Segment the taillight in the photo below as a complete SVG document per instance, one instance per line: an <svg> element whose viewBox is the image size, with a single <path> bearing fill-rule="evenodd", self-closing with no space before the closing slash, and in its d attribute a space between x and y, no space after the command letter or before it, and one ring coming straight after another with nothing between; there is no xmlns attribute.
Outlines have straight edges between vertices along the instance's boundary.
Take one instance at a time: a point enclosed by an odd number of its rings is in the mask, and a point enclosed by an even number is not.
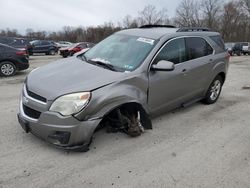
<svg viewBox="0 0 250 188"><path fill-rule="evenodd" d="M26 51L18 51L17 50L16 55L21 55L26 56L27 55Z"/></svg>
<svg viewBox="0 0 250 188"><path fill-rule="evenodd" d="M225 57L228 61L228 63L230 59L230 55L227 51Z"/></svg>

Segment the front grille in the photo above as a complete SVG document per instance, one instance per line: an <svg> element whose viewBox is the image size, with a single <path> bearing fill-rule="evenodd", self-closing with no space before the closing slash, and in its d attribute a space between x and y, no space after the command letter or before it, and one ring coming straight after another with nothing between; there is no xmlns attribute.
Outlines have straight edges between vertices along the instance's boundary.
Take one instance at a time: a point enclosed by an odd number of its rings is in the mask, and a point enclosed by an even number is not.
<svg viewBox="0 0 250 188"><path fill-rule="evenodd" d="M47 102L46 98L45 98L30 91L29 91L27 87L26 88L27 94L31 97L38 100L46 103Z"/></svg>
<svg viewBox="0 0 250 188"><path fill-rule="evenodd" d="M24 105L23 106L23 110L26 115L32 118L37 119L40 117L41 113L41 112L35 110Z"/></svg>

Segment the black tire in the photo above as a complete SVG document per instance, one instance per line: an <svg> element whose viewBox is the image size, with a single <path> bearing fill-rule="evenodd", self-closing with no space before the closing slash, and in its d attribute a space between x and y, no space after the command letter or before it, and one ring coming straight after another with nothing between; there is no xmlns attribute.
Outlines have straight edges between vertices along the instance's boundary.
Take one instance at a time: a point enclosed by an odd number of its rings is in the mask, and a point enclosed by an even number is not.
<svg viewBox="0 0 250 188"><path fill-rule="evenodd" d="M7 77L12 76L16 74L16 69L17 71L15 64L9 61L4 61L0 63L0 75L3 76Z"/></svg>
<svg viewBox="0 0 250 188"><path fill-rule="evenodd" d="M206 93L206 94L205 98L201 101L204 103L210 105L208 104L212 104L215 103L218 99L220 95L223 84L223 80L221 76L218 75L213 81L210 85Z"/></svg>
<svg viewBox="0 0 250 188"><path fill-rule="evenodd" d="M49 51L49 55L55 55L56 53L56 51L52 49L52 50Z"/></svg>
<svg viewBox="0 0 250 188"><path fill-rule="evenodd" d="M70 51L69 56L73 56L75 53L76 52L71 52Z"/></svg>
<svg viewBox="0 0 250 188"><path fill-rule="evenodd" d="M62 58L65 58L69 56L66 54L61 55L64 57Z"/></svg>

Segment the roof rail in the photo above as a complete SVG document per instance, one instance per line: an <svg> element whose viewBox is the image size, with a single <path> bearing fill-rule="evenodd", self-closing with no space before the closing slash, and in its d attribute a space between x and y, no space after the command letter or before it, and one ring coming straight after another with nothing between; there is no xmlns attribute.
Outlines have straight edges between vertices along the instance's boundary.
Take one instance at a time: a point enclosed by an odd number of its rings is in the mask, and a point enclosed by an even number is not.
<svg viewBox="0 0 250 188"><path fill-rule="evenodd" d="M203 32L208 31L213 31L211 29L203 27L182 27L184 28L180 28L180 29L176 31L179 32L196 32L205 31Z"/></svg>
<svg viewBox="0 0 250 188"><path fill-rule="evenodd" d="M158 28L156 27L161 28L177 28L175 26L171 25L153 25L149 24L147 25L143 25L138 28Z"/></svg>

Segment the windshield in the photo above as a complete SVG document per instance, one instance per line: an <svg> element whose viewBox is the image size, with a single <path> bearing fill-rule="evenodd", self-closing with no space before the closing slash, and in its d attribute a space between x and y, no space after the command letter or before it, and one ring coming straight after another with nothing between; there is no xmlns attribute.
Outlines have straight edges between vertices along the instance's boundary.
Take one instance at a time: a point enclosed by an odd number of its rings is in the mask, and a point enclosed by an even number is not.
<svg viewBox="0 0 250 188"><path fill-rule="evenodd" d="M125 35L116 34L107 38L86 52L84 55L87 62L100 62L111 65L116 68L122 71L132 71L136 69L143 61L151 50L152 50L155 45L156 41L151 39L140 37Z"/></svg>

